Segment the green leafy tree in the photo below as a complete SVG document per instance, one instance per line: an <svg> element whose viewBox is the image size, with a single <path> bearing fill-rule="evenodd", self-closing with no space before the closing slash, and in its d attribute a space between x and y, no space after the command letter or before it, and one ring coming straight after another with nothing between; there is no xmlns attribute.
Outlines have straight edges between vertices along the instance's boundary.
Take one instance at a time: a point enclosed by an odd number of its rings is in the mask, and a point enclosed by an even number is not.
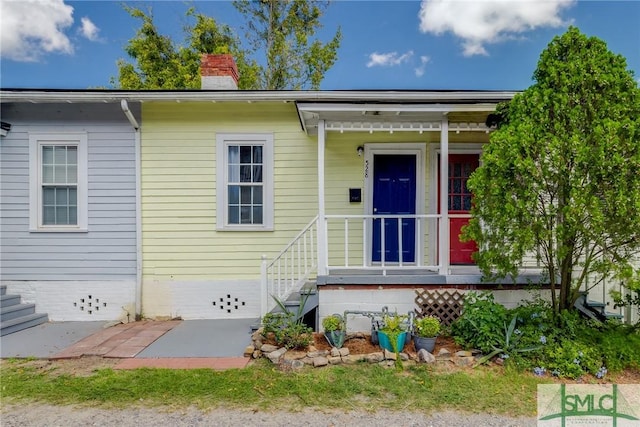
<svg viewBox="0 0 640 427"><path fill-rule="evenodd" d="M497 126L482 157L482 164L471 177L468 185L475 195L471 221L462 236L477 241L481 249L474 257L486 277L515 277L524 257L537 253L548 274L555 312L571 308L587 282L591 287L608 278L620 280L632 289L640 288L640 270L634 260L640 250L640 92L632 72L628 70L624 57L611 53L603 41L585 36L573 26L564 35L556 37L542 53L534 74L534 85L497 108Z"/></svg>
<svg viewBox="0 0 640 427"><path fill-rule="evenodd" d="M230 53L234 55L240 76L238 86L242 89L257 89L258 65L248 58L246 51L241 48L237 38L228 26L218 24L213 18L197 13L191 7L187 12L187 17L196 22L191 25L187 25L184 32L188 34L187 46L178 46L167 36L160 34L154 22L151 12L146 13L140 9L124 6L130 15L141 20L142 24L125 48L126 52L133 62L118 60L119 75L116 83L112 78L112 85L124 89L199 89L201 82L199 69L201 53Z"/></svg>
<svg viewBox="0 0 640 427"><path fill-rule="evenodd" d="M261 89L273 90L294 89L318 89L325 74L333 65L337 59L337 53L341 39L341 32L339 28L332 39L324 44L314 37L318 29L322 28L320 20L328 3L310 0L241 0L233 2L236 9L244 15L247 21L247 38L255 52L262 52L265 56L265 65L260 67L259 77Z"/></svg>

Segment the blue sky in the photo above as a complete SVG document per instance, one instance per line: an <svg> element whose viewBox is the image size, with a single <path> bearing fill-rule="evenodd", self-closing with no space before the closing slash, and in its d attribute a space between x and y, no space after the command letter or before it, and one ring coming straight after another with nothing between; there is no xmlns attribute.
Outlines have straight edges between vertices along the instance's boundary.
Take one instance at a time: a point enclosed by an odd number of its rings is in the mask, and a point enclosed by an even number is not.
<svg viewBox="0 0 640 427"><path fill-rule="evenodd" d="M342 28L343 38L338 61L325 77L321 89L457 89L520 90L528 87L540 53L555 35L562 34L569 25L575 25L585 34L598 37L606 42L610 50L626 57L629 68L640 78L640 1L506 0L338 1L331 2L323 18L324 28L320 36L325 42L338 27ZM36 88L81 89L96 87L110 87L110 78L117 76L117 59L127 59L124 48L139 26L139 21L130 17L118 1L18 0L2 0L0 14L1 45L0 84L3 88ZM229 1L153 1L125 3L142 8L151 7L155 21L162 33L170 35L177 44L183 41L182 27L186 24L185 10L190 6L231 26L242 36L243 19Z"/></svg>

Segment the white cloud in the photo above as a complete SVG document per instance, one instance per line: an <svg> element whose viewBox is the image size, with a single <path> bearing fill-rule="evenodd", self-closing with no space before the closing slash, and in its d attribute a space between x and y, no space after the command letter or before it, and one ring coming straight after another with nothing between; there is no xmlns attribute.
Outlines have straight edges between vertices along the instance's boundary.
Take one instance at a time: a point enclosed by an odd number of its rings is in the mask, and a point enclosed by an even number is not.
<svg viewBox="0 0 640 427"><path fill-rule="evenodd" d="M82 17L81 20L81 26L78 30L80 34L81 34L86 38L91 41L95 41L99 40L98 34L100 30L88 17Z"/></svg>
<svg viewBox="0 0 640 427"><path fill-rule="evenodd" d="M398 54L397 52L383 53L379 53L375 52L369 55L369 61L366 66L370 68L376 66L396 66L408 61L413 55L413 51L409 51L403 54Z"/></svg>
<svg viewBox="0 0 640 427"><path fill-rule="evenodd" d="M462 39L463 52L464 56L481 55L488 55L485 45L495 43L515 37L525 32L542 27L559 27L566 24L560 15L563 10L573 6L578 0L547 0L543 1L521 0L475 0L471 1L449 0L422 0L421 8L419 14L420 32L439 35L449 32Z"/></svg>
<svg viewBox="0 0 640 427"><path fill-rule="evenodd" d="M415 72L416 77L421 77L423 76L425 71L426 65L430 60L430 56L420 56L420 65L414 70Z"/></svg>
<svg viewBox="0 0 640 427"><path fill-rule="evenodd" d="M0 53L2 57L19 61L35 61L44 53L60 53L71 54L74 50L69 38L64 34L64 30L73 24L73 7L64 4L63 0L27 0L11 1L2 1L2 10L1 49Z"/></svg>

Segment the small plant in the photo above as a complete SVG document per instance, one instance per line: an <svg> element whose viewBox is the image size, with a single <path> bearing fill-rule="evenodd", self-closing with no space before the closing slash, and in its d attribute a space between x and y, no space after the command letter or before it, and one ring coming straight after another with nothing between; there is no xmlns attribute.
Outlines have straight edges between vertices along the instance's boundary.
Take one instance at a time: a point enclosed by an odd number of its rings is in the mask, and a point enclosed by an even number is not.
<svg viewBox="0 0 640 427"><path fill-rule="evenodd" d="M333 314L328 316L323 319L322 324L324 331L327 332L340 331L345 329L345 323L342 317L338 314Z"/></svg>
<svg viewBox="0 0 640 427"><path fill-rule="evenodd" d="M494 295L490 292L483 292L479 294L475 292L470 292L464 296L463 314L451 325L451 333L456 343L467 348L476 348L486 353L492 351L491 343L499 342L504 336L503 325L507 320L507 309L502 305L494 301Z"/></svg>
<svg viewBox="0 0 640 427"><path fill-rule="evenodd" d="M406 337L407 328L408 330L407 316L394 314L393 315L385 314L383 317L383 324L380 328L379 331L387 336L392 350L396 355L396 359L395 363L397 368L401 370L403 366L401 358L399 354L404 343L403 333Z"/></svg>
<svg viewBox="0 0 640 427"><path fill-rule="evenodd" d="M277 298L273 297L282 312L278 313L267 313L263 318L263 334L266 338L269 333L273 333L276 344L283 346L288 349L306 349L313 341L313 329L305 325L303 321L303 313L304 307L308 298L308 293L301 300L297 313L293 313L287 310L285 303Z"/></svg>
<svg viewBox="0 0 640 427"><path fill-rule="evenodd" d="M436 337L439 333L441 328L441 324L439 318L432 316L424 316L424 317L415 321L414 326L414 334L420 337L429 338Z"/></svg>
<svg viewBox="0 0 640 427"><path fill-rule="evenodd" d="M480 359L475 366L477 366L487 362L497 355L500 354L508 356L512 353L519 353L528 352L540 349L541 346L524 347L519 347L519 343L522 337L522 334L520 330L516 328L517 315L514 315L508 327L504 323L504 335L496 342L490 344L493 349L493 351ZM503 355L501 358L506 359Z"/></svg>
<svg viewBox="0 0 640 427"><path fill-rule="evenodd" d="M329 343L332 347L340 348L343 346L346 336L346 325L344 319L338 314L333 314L328 316L323 319L322 324L324 331L325 337Z"/></svg>

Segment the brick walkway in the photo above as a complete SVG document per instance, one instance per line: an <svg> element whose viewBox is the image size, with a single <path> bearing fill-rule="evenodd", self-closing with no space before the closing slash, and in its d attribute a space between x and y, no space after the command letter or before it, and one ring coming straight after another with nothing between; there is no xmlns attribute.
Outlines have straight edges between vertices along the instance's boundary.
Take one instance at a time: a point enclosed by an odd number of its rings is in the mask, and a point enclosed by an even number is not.
<svg viewBox="0 0 640 427"><path fill-rule="evenodd" d="M60 359L78 358L84 356L98 356L108 358L120 358L124 360L114 367L118 369L133 369L145 367L175 369L187 369L206 368L220 370L245 367L250 359L243 357L207 358L198 357L190 358L135 358L135 356L156 340L182 322L180 321L140 321L127 324L120 324L103 330L85 338L49 358L53 360Z"/></svg>

